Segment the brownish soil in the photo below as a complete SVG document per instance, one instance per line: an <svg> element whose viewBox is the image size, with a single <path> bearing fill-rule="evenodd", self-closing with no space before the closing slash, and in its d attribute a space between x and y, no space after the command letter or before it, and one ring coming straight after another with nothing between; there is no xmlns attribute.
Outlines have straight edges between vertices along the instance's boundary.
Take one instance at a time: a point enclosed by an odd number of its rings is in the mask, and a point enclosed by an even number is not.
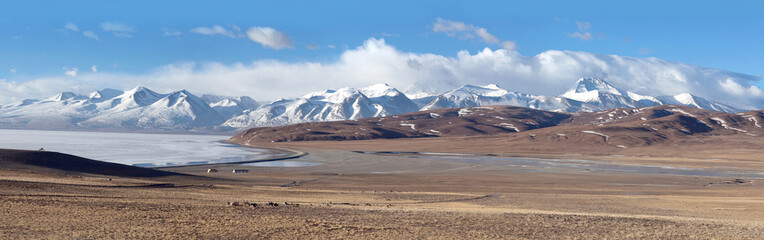
<svg viewBox="0 0 764 240"><path fill-rule="evenodd" d="M425 138L421 139L276 143L270 146L306 151L310 154L297 160L322 164L309 167L259 167L239 165L188 166L161 169L181 174L168 176L138 176L124 177L56 168L42 164L30 164L30 160L4 160L0 166L0 239L92 239L96 238L183 239L195 238L212 239L324 239L328 238L359 239L379 238L492 239L764 239L764 181L758 179L653 174L576 171L549 172L506 165L487 165L455 161L412 158L408 155L383 155L354 153L343 149L363 150L406 149L437 152L469 150L473 152L492 152L500 146L467 138ZM759 148L747 152L725 155L730 152L708 148L706 153L725 158L716 160L688 157L589 156L575 155L580 159L595 159L620 163L668 165L693 165L714 162L711 167L743 169L764 172ZM251 170L243 175L230 173L233 168ZM209 167L220 171L215 173L205 173ZM546 156L563 158L567 155L551 154ZM508 154L511 150L495 151ZM267 206L268 201L279 206Z"/></svg>
<svg viewBox="0 0 764 240"><path fill-rule="evenodd" d="M444 138L462 137L466 139L480 139L484 138L499 139L501 145L508 147L524 144L545 147L569 146L584 149L593 147L598 148L628 148L658 145L663 146L678 146L691 145L714 139L719 136L730 136L734 138L748 138L748 142L764 142L764 110L732 114L674 105L664 105L655 107L624 109L614 109L600 112L586 113L557 113L512 106L498 106L440 109L391 116L345 121L296 124L287 126L254 128L239 133L228 141L245 145L259 145L277 142L369 140L377 139ZM443 142L452 142L451 138Z"/></svg>

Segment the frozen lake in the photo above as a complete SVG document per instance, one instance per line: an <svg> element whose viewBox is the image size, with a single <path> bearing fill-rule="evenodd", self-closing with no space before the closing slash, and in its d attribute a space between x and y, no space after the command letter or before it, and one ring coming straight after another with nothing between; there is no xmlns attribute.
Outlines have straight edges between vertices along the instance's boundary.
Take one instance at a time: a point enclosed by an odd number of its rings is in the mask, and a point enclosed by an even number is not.
<svg viewBox="0 0 764 240"><path fill-rule="evenodd" d="M152 167L250 161L281 155L265 149L246 148L233 144L219 142L231 136L213 135L150 134L140 133L86 132L68 131L12 130L0 129L0 148L32 150L43 148L47 151L55 151L103 161L146 167Z"/></svg>

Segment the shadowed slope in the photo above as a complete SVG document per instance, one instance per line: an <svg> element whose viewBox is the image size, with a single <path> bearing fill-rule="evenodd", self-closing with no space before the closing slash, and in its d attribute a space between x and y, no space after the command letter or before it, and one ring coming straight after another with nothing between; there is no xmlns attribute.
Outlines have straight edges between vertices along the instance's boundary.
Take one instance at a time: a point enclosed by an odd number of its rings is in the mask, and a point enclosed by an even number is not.
<svg viewBox="0 0 764 240"><path fill-rule="evenodd" d="M0 149L0 167L5 168L44 171L61 171L104 175L124 177L160 177L178 175L183 175L176 173L113 163L98 161L62 153L55 152Z"/></svg>

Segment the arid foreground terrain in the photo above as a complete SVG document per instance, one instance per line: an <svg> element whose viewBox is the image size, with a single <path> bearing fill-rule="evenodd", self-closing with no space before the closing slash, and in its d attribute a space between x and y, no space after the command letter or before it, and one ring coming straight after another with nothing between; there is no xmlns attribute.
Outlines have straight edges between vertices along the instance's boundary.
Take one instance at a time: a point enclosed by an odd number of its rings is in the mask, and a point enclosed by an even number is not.
<svg viewBox="0 0 764 240"><path fill-rule="evenodd" d="M612 126L573 124L537 128L519 127L521 123L543 124L529 116L512 124L520 130L502 134L458 134L467 122L453 129L453 136L342 141L270 141L264 137L244 144L294 150L303 157L285 160L319 165L299 167L262 167L233 164L147 169L104 163L51 152L0 150L0 239L112 238L169 239L355 238L522 239L764 239L764 143L758 135L760 115L749 121L745 115L736 123L734 115L703 117L704 127L682 116L701 115L691 112L679 115L656 111L643 119L638 115ZM650 132L635 126L644 121L657 129ZM594 115L590 120L579 116L567 122L603 120ZM352 134L353 129L323 127ZM232 169L248 169L249 173L232 173ZM416 129L405 124L402 129Z"/></svg>

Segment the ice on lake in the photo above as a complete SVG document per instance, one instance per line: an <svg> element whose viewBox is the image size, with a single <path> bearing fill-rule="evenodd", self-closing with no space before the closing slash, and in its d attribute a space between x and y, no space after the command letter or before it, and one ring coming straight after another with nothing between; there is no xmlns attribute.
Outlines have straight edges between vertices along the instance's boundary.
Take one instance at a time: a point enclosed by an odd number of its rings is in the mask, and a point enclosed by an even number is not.
<svg viewBox="0 0 764 240"><path fill-rule="evenodd" d="M229 138L229 136L215 135L150 134L142 133L87 132L69 131L12 130L11 130L0 129L0 148L13 149L36 150L43 148L47 151L60 152L97 160L139 166L148 167L206 164L216 163L250 161L273 157L273 152L265 149L247 148L232 144L220 142Z"/></svg>

